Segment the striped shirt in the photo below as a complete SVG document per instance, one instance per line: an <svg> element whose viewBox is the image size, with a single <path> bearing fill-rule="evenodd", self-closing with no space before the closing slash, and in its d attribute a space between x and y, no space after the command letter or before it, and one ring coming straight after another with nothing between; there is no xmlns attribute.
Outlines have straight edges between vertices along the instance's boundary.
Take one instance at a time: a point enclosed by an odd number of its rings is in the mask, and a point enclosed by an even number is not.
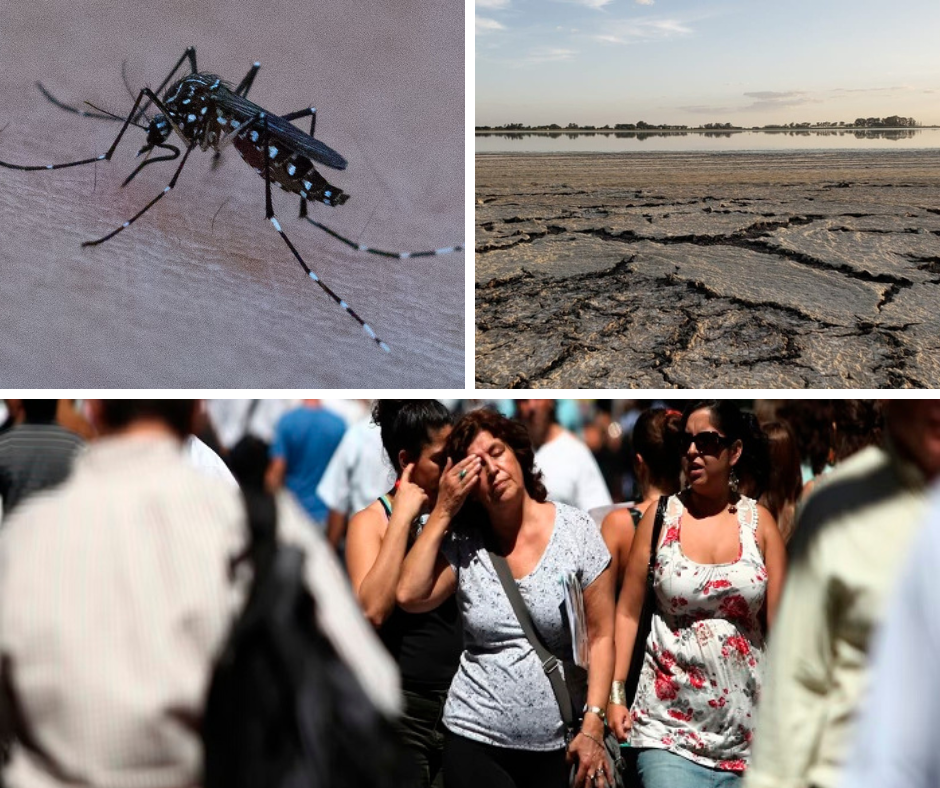
<svg viewBox="0 0 940 788"><path fill-rule="evenodd" d="M0 497L5 515L9 515L22 500L32 493L58 485L68 477L74 458L84 445L83 439L78 435L55 424L22 424L14 427L0 435Z"/></svg>
<svg viewBox="0 0 940 788"><path fill-rule="evenodd" d="M77 460L73 475L56 493L32 499L12 517L0 535L0 678L11 687L16 706L15 741L4 775L5 788L49 788L71 785L130 788L182 788L200 785L202 757L199 723L213 663L244 600L248 577L231 582L227 564L245 545L247 526L240 494L222 481L206 478L186 464L177 442L167 439L117 437L97 441ZM316 600L319 623L377 705L388 714L399 711L398 670L362 616L332 552L289 496L278 497L278 527L281 538L306 549L305 576Z"/></svg>

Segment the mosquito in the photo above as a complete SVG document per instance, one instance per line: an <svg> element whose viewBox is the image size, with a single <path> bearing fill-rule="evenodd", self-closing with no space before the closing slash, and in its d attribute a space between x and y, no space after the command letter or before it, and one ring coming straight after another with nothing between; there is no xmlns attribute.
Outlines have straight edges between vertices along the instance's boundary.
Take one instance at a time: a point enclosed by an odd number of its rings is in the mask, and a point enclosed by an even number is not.
<svg viewBox="0 0 940 788"><path fill-rule="evenodd" d="M265 184L265 215L309 278L360 325L368 337L387 353L391 350L373 329L309 267L280 225L272 207L272 183L300 197L299 216L345 244L361 252L402 259L440 255L464 250L460 244L428 251L392 252L359 244L307 216L308 199L336 207L348 201L349 194L331 184L316 170L315 163L340 171L347 167L347 159L315 137L316 109L311 106L279 117L246 99L261 65L256 61L235 88L216 75L198 71L195 47L188 47L156 91L146 87L139 92L126 119L93 106L94 111L81 110L60 101L37 82L42 94L58 107L83 116L124 122L108 151L98 156L65 163L27 166L0 161L2 167L19 170L51 170L109 161L130 125L147 131L146 143L136 155L146 157L121 184L126 185L147 165L161 161L171 161L180 157L181 150L167 141L173 131L186 143L182 157L168 185L133 216L111 232L95 240L82 242L82 247L101 244L129 227L174 188L187 159L196 146L204 151L215 150L215 162L227 146L233 146L245 162L263 177ZM310 117L310 133L305 133L290 122ZM158 111L145 127L138 120L145 118L152 104ZM176 81L171 81L188 60L191 72ZM164 155L151 156L158 149Z"/></svg>

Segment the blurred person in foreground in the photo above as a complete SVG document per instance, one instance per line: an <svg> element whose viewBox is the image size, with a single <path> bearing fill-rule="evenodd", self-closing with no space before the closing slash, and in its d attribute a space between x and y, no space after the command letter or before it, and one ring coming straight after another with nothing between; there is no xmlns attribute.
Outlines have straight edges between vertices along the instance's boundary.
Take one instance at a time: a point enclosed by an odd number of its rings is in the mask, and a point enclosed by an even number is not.
<svg viewBox="0 0 940 788"><path fill-rule="evenodd" d="M462 634L456 601L452 596L435 609L411 614L396 606L396 592L401 573L402 564L437 501L439 482L444 461L444 446L454 420L449 410L436 399L416 400L377 400L372 417L381 430L382 444L398 478L387 491L351 519L346 550L346 562L352 586L365 614L400 667L405 708L398 727L418 766L415 786L441 786L444 733L442 719L443 706L462 651Z"/></svg>
<svg viewBox="0 0 940 788"><path fill-rule="evenodd" d="M518 418L526 428L535 450L535 465L542 474L549 498L555 501L573 506L584 511L612 504L612 498L596 461L587 445L558 423L555 412L556 402L550 399L523 399L517 401Z"/></svg>
<svg viewBox="0 0 940 788"><path fill-rule="evenodd" d="M642 517L650 506L654 507L662 495L672 495L679 491L681 471L680 440L680 426L682 414L678 411L664 408L652 408L643 412L635 423L631 443L634 453L633 468L641 499L630 506L613 510L605 517L601 526L603 536L612 557L611 566L615 579L616 591L614 596L619 596L635 531Z"/></svg>
<svg viewBox="0 0 940 788"><path fill-rule="evenodd" d="M213 663L244 600L249 578L231 571L233 559L243 553L248 537L245 505L236 487L194 470L180 449L197 411L193 400L94 400L89 407L101 437L78 458L71 476L59 489L23 504L0 535L0 724L11 753L2 777L5 788L99 787L144 785L155 788L201 785L202 753L200 722ZM318 624L379 708L392 715L399 705L397 670L362 617L332 553L293 500L283 494L277 500L279 537L304 549L306 581L315 600Z"/></svg>
<svg viewBox="0 0 940 788"><path fill-rule="evenodd" d="M842 788L936 788L940 783L940 749L937 745L937 731L940 726L940 673L937 669L940 658L940 599L936 587L937 568L940 564L940 491L939 487L934 495L924 527L917 536L887 610L883 625L875 637L872 653L871 682L862 706L853 753L847 760L841 783Z"/></svg>
<svg viewBox="0 0 940 788"><path fill-rule="evenodd" d="M624 692L647 588L647 576L657 507L649 506L640 523L629 558L625 580L616 613L616 665L608 713L611 730L637 750L637 769L643 788L707 788L739 785L749 762L754 712L760 693L767 631L773 626L786 567L785 548L772 516L762 505L738 492L738 472L753 434L748 421L733 403L712 401L689 403L681 418L681 453L687 488L668 499L653 568L654 615L644 651L638 687L631 708L626 708Z"/></svg>
<svg viewBox="0 0 940 788"><path fill-rule="evenodd" d="M80 436L56 424L56 415L59 404L58 399L40 400L20 400L23 421L0 435L0 497L4 519L8 519L20 503L33 494L60 484L70 473L75 456L84 448L85 442Z"/></svg>
<svg viewBox="0 0 940 788"><path fill-rule="evenodd" d="M492 411L478 410L464 416L449 435L436 506L404 562L397 594L399 605L413 613L434 609L456 594L464 633L464 650L445 705L444 777L447 788L568 788L569 764L576 764L575 787L601 788L613 778L602 741L604 734L604 701L609 690L612 661L613 577L608 568L610 556L593 521L582 510L549 501L534 463L532 445L523 426ZM503 557L545 646L559 662L557 667L568 686L575 714L583 709L583 721L567 749L562 714L541 660L526 636L495 569L490 552ZM558 579L571 573L582 588L590 663L586 675L573 664L571 634L563 615L565 591Z"/></svg>
<svg viewBox="0 0 940 788"><path fill-rule="evenodd" d="M854 729L854 718L868 681L868 656L871 633L882 620L886 599L925 515L927 485L940 476L940 400L891 400L884 403L886 447L870 447L852 456L820 480L797 515L796 529L789 545L790 569L768 654L764 692L759 709L752 765L746 788L837 788Z"/></svg>

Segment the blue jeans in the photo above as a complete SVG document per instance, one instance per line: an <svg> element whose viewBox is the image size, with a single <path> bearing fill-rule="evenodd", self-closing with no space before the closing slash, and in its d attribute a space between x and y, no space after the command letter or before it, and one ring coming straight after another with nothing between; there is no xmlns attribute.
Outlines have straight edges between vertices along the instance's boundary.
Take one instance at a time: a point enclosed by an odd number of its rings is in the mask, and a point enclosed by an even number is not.
<svg viewBox="0 0 940 788"><path fill-rule="evenodd" d="M708 768L669 751L660 749L643 749L637 755L637 769L643 788L739 788L743 779L738 773Z"/></svg>

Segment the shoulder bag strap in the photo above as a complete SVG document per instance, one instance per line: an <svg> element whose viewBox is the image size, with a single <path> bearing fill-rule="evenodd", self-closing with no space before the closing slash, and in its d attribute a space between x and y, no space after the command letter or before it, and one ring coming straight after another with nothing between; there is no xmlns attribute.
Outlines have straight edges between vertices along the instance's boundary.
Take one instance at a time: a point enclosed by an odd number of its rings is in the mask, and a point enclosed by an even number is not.
<svg viewBox="0 0 940 788"><path fill-rule="evenodd" d="M541 662L543 670L549 679L566 728L571 732L576 726L571 700L564 678L559 669L560 662L543 644L536 631L529 612L513 577L505 557L488 550L490 558L515 614L526 636Z"/></svg>
<svg viewBox="0 0 940 788"><path fill-rule="evenodd" d="M646 641L650 632L652 616L655 609L655 592L653 586L653 577L659 538L663 524L668 501L668 497L664 495L659 500L653 527L643 606L640 616L630 664L630 668L625 685L626 704L628 708L632 705L634 699L645 654Z"/></svg>

